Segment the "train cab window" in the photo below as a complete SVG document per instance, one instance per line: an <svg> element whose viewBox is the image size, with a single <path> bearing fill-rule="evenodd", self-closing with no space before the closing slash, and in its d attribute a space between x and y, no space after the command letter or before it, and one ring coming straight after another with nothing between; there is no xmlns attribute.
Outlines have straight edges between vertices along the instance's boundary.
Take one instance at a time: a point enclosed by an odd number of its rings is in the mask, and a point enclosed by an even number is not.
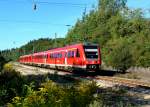
<svg viewBox="0 0 150 107"><path fill-rule="evenodd" d="M98 57L98 46L84 46L84 49L86 58L93 59L97 59Z"/></svg>

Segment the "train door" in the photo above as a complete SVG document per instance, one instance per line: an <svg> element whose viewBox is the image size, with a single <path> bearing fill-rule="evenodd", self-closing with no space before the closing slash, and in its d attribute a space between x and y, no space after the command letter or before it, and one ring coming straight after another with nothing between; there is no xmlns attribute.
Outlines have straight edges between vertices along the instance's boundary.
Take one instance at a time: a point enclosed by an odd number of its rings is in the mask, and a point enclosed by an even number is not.
<svg viewBox="0 0 150 107"><path fill-rule="evenodd" d="M81 55L79 54L81 54L78 48L77 50L76 48L75 55L74 65L77 67L82 65Z"/></svg>
<svg viewBox="0 0 150 107"><path fill-rule="evenodd" d="M64 58L65 56L65 62L64 62L66 66L67 64L67 53L68 53L66 49L65 53Z"/></svg>
<svg viewBox="0 0 150 107"><path fill-rule="evenodd" d="M43 59L43 63L46 65L47 60L48 56L47 58L48 54L46 53L44 53Z"/></svg>
<svg viewBox="0 0 150 107"><path fill-rule="evenodd" d="M74 64L74 62L75 58L74 60L75 56L75 50L68 50L67 55L67 63L69 66L73 66Z"/></svg>

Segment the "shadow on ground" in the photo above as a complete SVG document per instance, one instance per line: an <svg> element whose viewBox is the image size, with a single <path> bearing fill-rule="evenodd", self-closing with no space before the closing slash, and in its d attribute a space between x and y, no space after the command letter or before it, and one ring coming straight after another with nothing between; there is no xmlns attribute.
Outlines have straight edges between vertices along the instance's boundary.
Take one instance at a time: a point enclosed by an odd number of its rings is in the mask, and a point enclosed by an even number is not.
<svg viewBox="0 0 150 107"><path fill-rule="evenodd" d="M148 100L143 99L139 99L137 96L133 96L126 94L128 90L133 90L128 88L130 87L120 87L116 86L112 88L98 88L97 91L97 100L98 102L102 102L104 106L111 107L121 107L118 105L123 105L123 107L126 107L131 105L131 107L136 107L146 105L150 105L150 101ZM63 85L67 86L66 85L70 87L79 82L71 78L68 77L73 76L77 76L81 75L92 76L102 75L103 74L105 76L111 76L116 74L113 72L111 72L111 75L106 73L106 71L104 71L100 73L93 73L95 72L89 73L80 73L68 74L64 76L60 75L57 74L57 72L54 74L38 75L29 75L24 77L27 79L28 83L34 82L36 89L39 87L40 87L41 83L48 81L46 80L51 80L57 83L58 84ZM118 90L114 90L115 87ZM109 70L108 72L110 72Z"/></svg>
<svg viewBox="0 0 150 107"><path fill-rule="evenodd" d="M106 70L100 70L96 72L92 71L93 72L88 71L90 72L85 71L87 72L83 71L79 71L73 72L74 75L81 76L94 76L92 77L99 76L111 76L109 77L114 76L120 74L124 74L126 73L116 72L118 71Z"/></svg>

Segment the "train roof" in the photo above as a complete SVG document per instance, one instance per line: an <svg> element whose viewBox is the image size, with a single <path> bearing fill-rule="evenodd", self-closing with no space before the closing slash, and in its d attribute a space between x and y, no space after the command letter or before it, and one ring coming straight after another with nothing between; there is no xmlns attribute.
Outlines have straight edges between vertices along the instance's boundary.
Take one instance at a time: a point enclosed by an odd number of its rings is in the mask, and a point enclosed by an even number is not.
<svg viewBox="0 0 150 107"><path fill-rule="evenodd" d="M41 52L37 52L31 55L38 55L43 54L47 51L43 51Z"/></svg>
<svg viewBox="0 0 150 107"><path fill-rule="evenodd" d="M98 46L98 44L97 44L86 42L82 43L79 43L67 45L63 47L51 48L47 51L49 51L62 49L65 49L69 47L75 47L81 45L87 45Z"/></svg>
<svg viewBox="0 0 150 107"><path fill-rule="evenodd" d="M20 58L27 57L31 56L31 54L26 55L20 56Z"/></svg>
<svg viewBox="0 0 150 107"><path fill-rule="evenodd" d="M64 49L69 48L75 48L73 47L77 48L75 47L83 45L88 46L92 46L90 45L94 46L98 46L98 44L86 42L82 43L78 43L64 46L65 47L52 48L46 51L38 52L32 54L21 56L20 55L20 59L22 57L27 57L33 55L33 56L47 53L47 52L54 51L62 49L66 50Z"/></svg>

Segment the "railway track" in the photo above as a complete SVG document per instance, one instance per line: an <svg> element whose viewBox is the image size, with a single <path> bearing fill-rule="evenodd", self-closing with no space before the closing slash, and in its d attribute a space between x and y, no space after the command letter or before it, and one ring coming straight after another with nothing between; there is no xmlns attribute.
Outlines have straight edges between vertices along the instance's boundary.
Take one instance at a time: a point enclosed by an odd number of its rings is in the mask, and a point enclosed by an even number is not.
<svg viewBox="0 0 150 107"><path fill-rule="evenodd" d="M124 78L117 77L103 76L95 75L97 76L87 76L89 75L85 76L81 75L77 74L79 75L74 75L73 73L69 72L60 71L56 73L58 74L56 75L61 75L66 76L67 74L67 77L74 78L74 79L83 80L87 79L89 80L93 80L97 82L102 82L102 81L106 83L106 85L108 81L111 84L117 85L121 85L129 87L139 87L143 88L150 89L150 83L148 83L136 80ZM14 67L15 65L17 69L15 70L21 72L23 72L21 73L26 75L30 74L30 76L33 72L33 75L37 75L36 74L38 75L38 73L40 74L44 74L48 73L52 74L57 71L53 70L51 70L43 68L29 66L20 64L16 63L18 64L14 64ZM29 72L30 70L31 72Z"/></svg>
<svg viewBox="0 0 150 107"><path fill-rule="evenodd" d="M107 81L118 85L122 85L130 87L141 87L150 89L150 84L148 83L136 80L124 78L115 77L101 76L97 76L99 77L95 77L95 79L100 80Z"/></svg>

